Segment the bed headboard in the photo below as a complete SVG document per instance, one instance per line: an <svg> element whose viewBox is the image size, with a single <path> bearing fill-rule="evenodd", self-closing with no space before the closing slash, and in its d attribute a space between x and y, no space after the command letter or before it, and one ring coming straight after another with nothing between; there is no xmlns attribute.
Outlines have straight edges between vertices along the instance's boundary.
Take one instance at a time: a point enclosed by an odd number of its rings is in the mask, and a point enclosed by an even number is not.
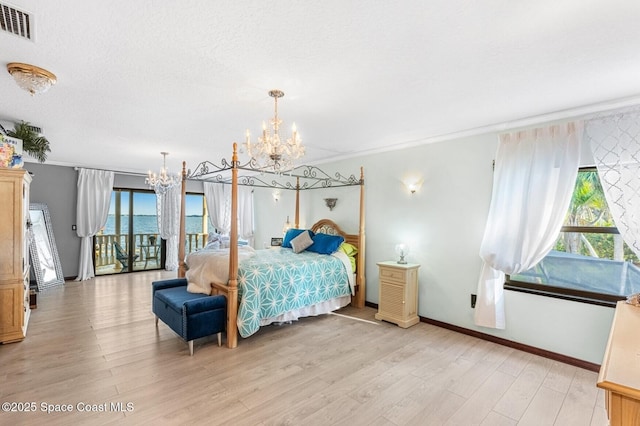
<svg viewBox="0 0 640 426"><path fill-rule="evenodd" d="M334 221L327 219L322 219L312 225L311 230L315 233L324 233L330 235L339 235L343 236L346 242L356 247L358 251L355 256L356 260L356 287L355 285L356 294L352 300L352 306L358 306L358 300L359 298L362 302L359 307L364 307L365 277L364 252L364 233L360 234L346 234Z"/></svg>
<svg viewBox="0 0 640 426"><path fill-rule="evenodd" d="M343 236L346 242L355 246L360 250L360 239L358 234L348 234L343 231L336 223L329 219L322 219L312 225L311 230L315 233L322 233L330 235L339 235Z"/></svg>

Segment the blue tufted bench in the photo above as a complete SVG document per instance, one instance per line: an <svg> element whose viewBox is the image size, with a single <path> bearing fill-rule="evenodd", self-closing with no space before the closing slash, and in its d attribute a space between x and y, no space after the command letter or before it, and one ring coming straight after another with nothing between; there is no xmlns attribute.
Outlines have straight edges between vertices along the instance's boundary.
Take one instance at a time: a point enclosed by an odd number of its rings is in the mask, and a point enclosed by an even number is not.
<svg viewBox="0 0 640 426"><path fill-rule="evenodd" d="M156 328L160 319L188 343L190 355L193 355L193 340L217 333L218 345L221 346L221 332L225 330L226 320L226 298L222 295L206 295L187 292L187 280L183 277L152 282L152 310L156 317Z"/></svg>

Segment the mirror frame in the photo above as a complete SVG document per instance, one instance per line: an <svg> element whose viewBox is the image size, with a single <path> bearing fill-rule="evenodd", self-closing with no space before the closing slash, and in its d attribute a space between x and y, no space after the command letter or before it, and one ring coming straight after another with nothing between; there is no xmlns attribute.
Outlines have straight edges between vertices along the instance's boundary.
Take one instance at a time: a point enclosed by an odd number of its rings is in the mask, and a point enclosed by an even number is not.
<svg viewBox="0 0 640 426"><path fill-rule="evenodd" d="M48 206L42 203L30 203L29 211L42 211L47 235L45 240L49 243L49 247L53 260L55 266L56 278L45 282L41 268L36 267L40 262L40 254L35 243L35 238L33 225L30 217L30 235L29 242L30 246L31 264L36 278L37 286L39 291L52 287L64 284L64 278L52 227Z"/></svg>

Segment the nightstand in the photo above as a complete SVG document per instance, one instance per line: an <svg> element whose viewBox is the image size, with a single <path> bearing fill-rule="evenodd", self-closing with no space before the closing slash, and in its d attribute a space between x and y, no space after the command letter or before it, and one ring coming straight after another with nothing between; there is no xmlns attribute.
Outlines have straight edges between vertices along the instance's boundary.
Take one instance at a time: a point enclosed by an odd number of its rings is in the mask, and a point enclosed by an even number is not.
<svg viewBox="0 0 640 426"><path fill-rule="evenodd" d="M418 288L418 269L421 265L411 263L403 264L399 264L395 261L377 262L379 269L379 294L378 313L374 315L377 320L383 320L394 323L403 328L407 328L419 322L420 320L417 314Z"/></svg>

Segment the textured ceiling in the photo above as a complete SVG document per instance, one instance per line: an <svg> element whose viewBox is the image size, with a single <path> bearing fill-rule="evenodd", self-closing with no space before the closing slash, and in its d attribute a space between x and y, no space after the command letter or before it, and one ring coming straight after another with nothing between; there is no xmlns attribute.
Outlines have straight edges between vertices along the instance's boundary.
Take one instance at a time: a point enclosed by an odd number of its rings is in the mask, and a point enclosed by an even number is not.
<svg viewBox="0 0 640 426"><path fill-rule="evenodd" d="M498 0L380 1L349 0L293 1L128 0L84 1L11 0L10 4L35 15L35 43L0 32L0 62L26 62L55 72L59 82L47 93L34 97L18 88L8 73L0 74L0 122L24 120L41 127L53 147L47 163L143 172L161 165L160 151L170 151L167 164L176 171L183 159L193 168L200 160L229 157L232 141L242 142L246 128L257 134L263 121L273 116L273 102L266 92L277 87L286 93L278 107L286 129L295 121L307 150L306 163L428 142L465 131L637 96L640 90L640 0L555 0L519 1Z"/></svg>

